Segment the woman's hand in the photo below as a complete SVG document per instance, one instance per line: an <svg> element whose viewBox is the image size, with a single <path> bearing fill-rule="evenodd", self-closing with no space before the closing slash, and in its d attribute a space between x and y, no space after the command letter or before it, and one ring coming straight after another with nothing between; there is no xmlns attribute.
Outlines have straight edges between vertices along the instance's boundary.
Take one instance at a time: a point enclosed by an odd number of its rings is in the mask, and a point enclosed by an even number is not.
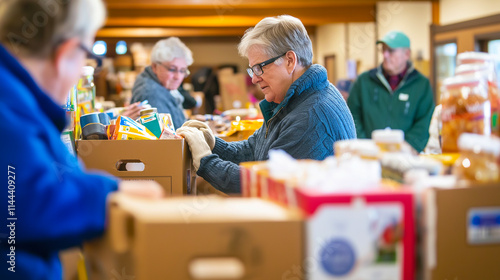
<svg viewBox="0 0 500 280"><path fill-rule="evenodd" d="M144 107L145 106L141 105L141 102L138 102L131 104L125 108L124 112L121 115L128 117L129 117L134 120L138 118L139 116L140 110L144 109Z"/></svg>

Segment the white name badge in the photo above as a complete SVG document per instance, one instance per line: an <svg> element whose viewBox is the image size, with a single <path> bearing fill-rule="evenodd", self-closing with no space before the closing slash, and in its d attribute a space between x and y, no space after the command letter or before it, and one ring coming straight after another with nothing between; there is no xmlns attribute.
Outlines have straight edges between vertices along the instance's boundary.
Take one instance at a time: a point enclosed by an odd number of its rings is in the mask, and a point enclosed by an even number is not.
<svg viewBox="0 0 500 280"><path fill-rule="evenodd" d="M409 95L405 93L400 93L399 96L399 100L402 101L407 101L409 99Z"/></svg>

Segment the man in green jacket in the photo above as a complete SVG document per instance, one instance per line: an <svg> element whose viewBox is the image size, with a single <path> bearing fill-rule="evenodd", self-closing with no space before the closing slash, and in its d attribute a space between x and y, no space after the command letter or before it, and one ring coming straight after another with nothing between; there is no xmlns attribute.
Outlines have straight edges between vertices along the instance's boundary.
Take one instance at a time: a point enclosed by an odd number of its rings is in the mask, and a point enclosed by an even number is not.
<svg viewBox="0 0 500 280"><path fill-rule="evenodd" d="M410 40L404 33L397 31L391 31L376 43L382 45L383 63L377 67L361 74L351 88L347 102L354 119L358 138L371 138L372 130L389 128L403 130L405 134L405 139L417 152L421 152L425 147L429 137L429 126L434 108L433 93L428 79L415 69L410 61Z"/></svg>

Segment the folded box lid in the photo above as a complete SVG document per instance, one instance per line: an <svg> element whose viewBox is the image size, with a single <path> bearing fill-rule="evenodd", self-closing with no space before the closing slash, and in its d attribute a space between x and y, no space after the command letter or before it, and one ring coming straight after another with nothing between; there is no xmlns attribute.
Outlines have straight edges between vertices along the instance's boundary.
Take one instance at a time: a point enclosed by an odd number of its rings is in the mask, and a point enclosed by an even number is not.
<svg viewBox="0 0 500 280"><path fill-rule="evenodd" d="M117 193L112 196L110 204L116 206L143 222L182 223L227 222L258 221L276 221L299 220L300 216L296 211L284 208L274 203L257 198L225 198L217 196L179 197L157 200L149 200L133 197L123 194Z"/></svg>

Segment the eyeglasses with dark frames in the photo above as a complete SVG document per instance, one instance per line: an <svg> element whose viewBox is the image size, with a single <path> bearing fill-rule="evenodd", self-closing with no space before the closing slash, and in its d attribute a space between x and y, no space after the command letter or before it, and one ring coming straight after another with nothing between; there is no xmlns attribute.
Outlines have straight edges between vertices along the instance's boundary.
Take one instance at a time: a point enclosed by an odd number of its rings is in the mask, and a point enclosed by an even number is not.
<svg viewBox="0 0 500 280"><path fill-rule="evenodd" d="M389 46L386 45L382 45L379 49L382 54L386 52L386 51L390 53L389 54L395 53L394 52L398 49L393 48L395 49L389 47Z"/></svg>
<svg viewBox="0 0 500 280"><path fill-rule="evenodd" d="M90 49L88 49L81 41L78 46L81 50L82 50L87 54L87 58L90 58L96 60L97 64L96 71L101 68L102 64L102 58L93 53Z"/></svg>
<svg viewBox="0 0 500 280"><path fill-rule="evenodd" d="M262 67L272 63L283 56L286 55L286 52L276 57L270 59L258 64L256 64L247 69L247 71L250 77L253 78L253 75L260 76L264 73Z"/></svg>
<svg viewBox="0 0 500 280"><path fill-rule="evenodd" d="M188 76L190 73L189 69L178 69L174 67L166 66L160 63L156 63L156 64L161 66L167 71L174 74L178 72L179 73L185 75L183 76Z"/></svg>

